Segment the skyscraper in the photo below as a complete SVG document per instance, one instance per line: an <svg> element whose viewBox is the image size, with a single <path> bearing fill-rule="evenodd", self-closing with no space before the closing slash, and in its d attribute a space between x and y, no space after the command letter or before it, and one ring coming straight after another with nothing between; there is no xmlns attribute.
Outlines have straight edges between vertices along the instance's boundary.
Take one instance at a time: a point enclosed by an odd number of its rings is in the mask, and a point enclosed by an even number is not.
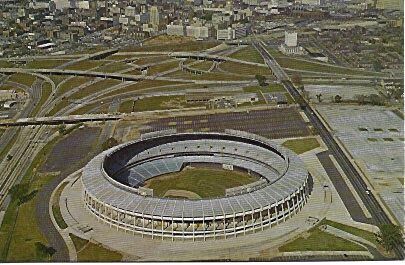
<svg viewBox="0 0 405 265"><path fill-rule="evenodd" d="M150 23L155 30L157 30L159 25L159 14L157 6L152 6L150 10Z"/></svg>

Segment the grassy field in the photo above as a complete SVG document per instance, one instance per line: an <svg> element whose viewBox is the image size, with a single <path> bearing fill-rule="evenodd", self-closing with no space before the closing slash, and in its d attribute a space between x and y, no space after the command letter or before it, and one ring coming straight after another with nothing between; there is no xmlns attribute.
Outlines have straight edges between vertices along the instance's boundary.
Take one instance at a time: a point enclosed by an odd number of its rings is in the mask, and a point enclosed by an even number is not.
<svg viewBox="0 0 405 265"><path fill-rule="evenodd" d="M11 62L4 60L0 60L0 68L12 68L16 66Z"/></svg>
<svg viewBox="0 0 405 265"><path fill-rule="evenodd" d="M277 84L270 84L270 85L262 87L260 86L252 86L244 87L243 90L244 92L251 93L256 93L260 91L263 93L267 93L282 92L286 92L285 88L281 85Z"/></svg>
<svg viewBox="0 0 405 265"><path fill-rule="evenodd" d="M154 110L175 109L182 108L186 106L185 97L183 96L156 96L154 97L150 97L141 99L136 101L133 109L133 100L125 101L120 105L119 111L124 113L128 113L134 111L149 111Z"/></svg>
<svg viewBox="0 0 405 265"><path fill-rule="evenodd" d="M123 62L115 62L111 63L105 64L93 70L99 72L112 73L119 72L130 68L130 66Z"/></svg>
<svg viewBox="0 0 405 265"><path fill-rule="evenodd" d="M262 75L267 76L272 79L271 73L268 67L266 67L254 66L241 63L231 62L224 62L219 65L219 67L223 70L232 73L246 75L254 75L258 74Z"/></svg>
<svg viewBox="0 0 405 265"><path fill-rule="evenodd" d="M70 113L73 115L81 115L86 113L90 113L93 109L97 109L98 110L93 112L98 113L107 113L109 109L109 106L112 100L111 99L107 100L104 100L103 103L102 103L98 101L94 102L95 103L88 104Z"/></svg>
<svg viewBox="0 0 405 265"><path fill-rule="evenodd" d="M212 67L213 63L212 61L198 61L198 62L190 66L192 68L200 70L207 71Z"/></svg>
<svg viewBox="0 0 405 265"><path fill-rule="evenodd" d="M230 55L231 58L258 63L264 63L264 60L254 47L250 46L248 46Z"/></svg>
<svg viewBox="0 0 405 265"><path fill-rule="evenodd" d="M67 60L44 60L40 59L42 60L35 60L31 61L26 64L25 68L36 69L50 69L55 68L69 61Z"/></svg>
<svg viewBox="0 0 405 265"><path fill-rule="evenodd" d="M68 183L69 182L64 182L58 189L55 193L52 203L52 211L56 222L61 229L64 229L68 227L63 218L60 210L59 203L60 197L62 192L64 188Z"/></svg>
<svg viewBox="0 0 405 265"><path fill-rule="evenodd" d="M312 71L321 73L340 74L354 75L377 76L386 76L385 74L381 73L360 70L360 69L349 68L339 67L334 65L308 61L297 58L292 58L284 55L278 51L271 48L266 48L269 52L283 68L288 68L298 70Z"/></svg>
<svg viewBox="0 0 405 265"><path fill-rule="evenodd" d="M145 65L150 64L157 63L171 59L172 59L171 57L164 55L152 55L148 56L142 55L142 57L137 58L135 62L135 64L140 65Z"/></svg>
<svg viewBox="0 0 405 265"><path fill-rule="evenodd" d="M324 220L323 219L322 224L326 224L330 226L332 226L336 228L347 232L354 235L358 236L367 240L376 245L378 245L377 238L375 234L371 232L357 228L343 224L329 220Z"/></svg>
<svg viewBox="0 0 405 265"><path fill-rule="evenodd" d="M177 68L178 70L179 65L179 61L175 60L176 61L163 62L165 63L158 64L153 66L148 69L148 75L152 75L167 71L173 69Z"/></svg>
<svg viewBox="0 0 405 265"><path fill-rule="evenodd" d="M52 87L50 83L48 82L47 82L43 84L41 93L41 97L39 101L30 115L30 116L35 117L33 116L37 115L40 110L42 106L49 97L52 92Z"/></svg>
<svg viewBox="0 0 405 265"><path fill-rule="evenodd" d="M47 245L47 241L46 240L40 231L37 224L36 209L36 198L35 196L28 201L20 205L19 206L17 199L13 199L8 207L4 217L3 222L0 228L0 261L16 262L39 261L46 261L48 258L37 256L36 253L35 243L40 242ZM50 175L42 175L36 173L38 169L46 159L49 153L59 138L58 137L47 143L44 147L35 157L32 163L22 179L21 183L26 183L29 187L28 192L35 192L39 190L54 177Z"/></svg>
<svg viewBox="0 0 405 265"><path fill-rule="evenodd" d="M31 86L35 80L37 78L33 75L22 73L14 73L16 74L12 74L9 78L8 81L19 83L27 86Z"/></svg>
<svg viewBox="0 0 405 265"><path fill-rule="evenodd" d="M356 244L341 238L332 235L322 231L317 227L316 227L308 231L309 235L304 235L278 248L280 252L306 251L364 251L364 248Z"/></svg>
<svg viewBox="0 0 405 265"><path fill-rule="evenodd" d="M320 145L317 139L315 138L306 138L304 139L300 139L288 140L282 144L285 147L289 149L298 154L301 154L305 152L309 151L318 147L320 147Z"/></svg>
<svg viewBox="0 0 405 265"><path fill-rule="evenodd" d="M68 66L64 69L73 70L87 70L95 68L100 66L105 63L104 61L96 60L83 60L85 61L80 61L71 65Z"/></svg>
<svg viewBox="0 0 405 265"><path fill-rule="evenodd" d="M169 190L183 190L195 193L202 198L212 198L226 195L225 194L225 189L239 186L254 182L257 178L241 172L216 169L200 168L187 168L179 172L170 174L150 179L146 183L146 187L154 189L154 195L159 196L163 196Z"/></svg>
<svg viewBox="0 0 405 265"><path fill-rule="evenodd" d="M102 90L104 90L108 88L116 85L120 83L120 81L119 80L111 79L104 79L102 80L97 82L83 88L78 91L70 96L69 98L72 99L78 99L83 98L87 96Z"/></svg>
<svg viewBox="0 0 405 265"><path fill-rule="evenodd" d="M88 77L82 77L78 76L80 77L75 77L71 78L62 84L60 86L56 93L57 95L61 95L72 89L92 80L92 78Z"/></svg>
<svg viewBox="0 0 405 265"><path fill-rule="evenodd" d="M105 97L113 96L125 93L137 91L142 89L153 88L153 87L166 86L180 84L177 82L168 81L162 80L144 80L134 84L121 88L103 95L103 99Z"/></svg>
<svg viewBox="0 0 405 265"><path fill-rule="evenodd" d="M204 80L225 81L235 81L252 80L252 77L222 73L218 72L205 73L201 75L197 75L187 72L179 70L179 71L174 72L167 75L166 76L180 79L189 80Z"/></svg>
<svg viewBox="0 0 405 265"><path fill-rule="evenodd" d="M78 262L116 262L121 261L123 256L118 252L107 249L102 246L103 245L92 243L85 239L83 239L72 234L69 234L75 246L77 252L77 256Z"/></svg>
<svg viewBox="0 0 405 265"><path fill-rule="evenodd" d="M50 75L49 77L55 84L56 87L59 84L64 80L70 76L58 75Z"/></svg>

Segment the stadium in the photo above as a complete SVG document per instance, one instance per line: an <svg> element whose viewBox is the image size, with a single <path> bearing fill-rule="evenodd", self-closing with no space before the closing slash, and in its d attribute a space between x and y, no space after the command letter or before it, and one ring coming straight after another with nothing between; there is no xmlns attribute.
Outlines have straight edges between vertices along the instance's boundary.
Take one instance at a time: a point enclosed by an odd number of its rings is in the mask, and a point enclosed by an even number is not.
<svg viewBox="0 0 405 265"><path fill-rule="evenodd" d="M197 240L228 238L255 232L272 227L290 218L303 208L311 193L313 184L312 178L305 168L303 162L292 152L271 142L266 138L240 131L227 130L223 133L209 133L205 132L181 133L174 131L161 131L141 135L139 140L119 145L103 152L92 159L85 167L82 176L84 207L96 218L117 229L154 238L188 239ZM232 173L243 172L255 178L247 184L227 188L221 196L205 198L189 198L185 196L157 196L152 188L145 185L148 181L184 170L189 167L210 166Z"/></svg>

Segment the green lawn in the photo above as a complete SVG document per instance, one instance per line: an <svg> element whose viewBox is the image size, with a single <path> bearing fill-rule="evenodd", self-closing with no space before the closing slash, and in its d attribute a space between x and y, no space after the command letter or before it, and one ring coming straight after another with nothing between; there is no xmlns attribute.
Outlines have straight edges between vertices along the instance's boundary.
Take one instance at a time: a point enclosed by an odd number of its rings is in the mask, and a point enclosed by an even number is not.
<svg viewBox="0 0 405 265"><path fill-rule="evenodd" d="M332 226L336 228L347 232L354 235L358 236L367 240L376 245L378 245L377 239L375 234L371 232L354 227L343 224L329 220L324 220L323 219L322 224L326 224L330 226Z"/></svg>
<svg viewBox="0 0 405 265"><path fill-rule="evenodd" d="M365 71L360 69L339 67L334 65L316 62L312 62L304 60L297 58L292 58L282 54L278 51L271 48L266 48L269 52L283 68L288 68L297 70L301 70L318 72L322 73L339 74L355 75L376 76L385 76L387 74L368 71Z"/></svg>
<svg viewBox="0 0 405 265"><path fill-rule="evenodd" d="M161 80L144 80L134 84L115 90L104 95L103 94L103 99L104 97L113 96L125 93L132 92L142 89L152 88L153 87L166 86L179 84L180 83L176 82Z"/></svg>
<svg viewBox="0 0 405 265"><path fill-rule="evenodd" d="M178 70L179 65L179 61L175 60L177 61L172 61L166 62L153 66L148 69L148 75L153 75L166 71L177 68Z"/></svg>
<svg viewBox="0 0 405 265"><path fill-rule="evenodd" d="M19 206L16 200L12 200L5 214L0 230L0 261L15 262L47 261L47 258L41 257L36 255L36 250L35 243L40 242L47 245L47 242L45 238L42 234L37 224L36 209L36 202L37 198L34 196L31 200ZM41 190L42 186L49 182L54 176L48 175L36 174L37 170L45 160L51 149L60 137L57 137L45 145L43 149L36 155L32 163L23 177L21 183L28 183L29 187L28 192Z"/></svg>
<svg viewBox="0 0 405 265"><path fill-rule="evenodd" d="M25 68L36 69L50 69L55 68L69 61L67 60L56 60L58 59L52 60L44 60L38 59L40 60L35 60L27 63L25 67Z"/></svg>
<svg viewBox="0 0 405 265"><path fill-rule="evenodd" d="M271 72L268 67L254 66L246 64L233 62L224 62L219 65L221 69L231 73L246 75L255 75L257 74L266 76L272 79Z"/></svg>
<svg viewBox="0 0 405 265"><path fill-rule="evenodd" d="M77 256L78 262L116 262L121 261L123 256L119 252L113 251L103 247L101 244L96 244L89 241L76 236L72 234L69 234L75 246L77 252Z"/></svg>
<svg viewBox="0 0 405 265"><path fill-rule="evenodd" d="M286 92L285 88L282 85L278 84L270 84L270 85L262 87L260 86L248 86L243 88L243 91L249 93L255 93L260 91L263 93L267 93L282 92Z"/></svg>
<svg viewBox="0 0 405 265"><path fill-rule="evenodd" d="M31 86L35 80L36 78L34 75L22 73L14 73L16 74L12 74L9 78L8 81L19 83L27 86Z"/></svg>
<svg viewBox="0 0 405 265"><path fill-rule="evenodd" d="M130 66L123 62L112 62L114 63L109 63L95 69L93 70L99 72L112 73L119 72L126 69L130 68Z"/></svg>
<svg viewBox="0 0 405 265"><path fill-rule="evenodd" d="M104 65L105 61L95 60L83 60L85 61L80 61L71 65L68 66L64 69L73 70L89 70L93 68L100 67L103 63Z"/></svg>
<svg viewBox="0 0 405 265"><path fill-rule="evenodd" d="M280 252L308 251L364 251L364 248L356 244L341 238L332 235L322 231L317 227L316 227L308 231L310 235L306 237L302 236L278 248Z"/></svg>
<svg viewBox="0 0 405 265"><path fill-rule="evenodd" d="M53 202L52 203L52 210L55 220L60 228L63 229L64 229L68 227L63 218L60 210L59 203L60 197L63 190L66 186L68 183L69 182L64 182L58 189L55 193Z"/></svg>
<svg viewBox="0 0 405 265"><path fill-rule="evenodd" d="M104 90L111 87L116 85L120 83L121 82L120 80L110 79L105 79L100 81L99 81L88 86L87 86L73 94L68 98L73 99L79 99L87 96L99 91Z"/></svg>
<svg viewBox="0 0 405 265"><path fill-rule="evenodd" d="M52 87L50 83L48 82L47 82L43 84L42 88L41 97L30 116L35 117L33 116L37 115L40 110L42 106L49 97L51 95L52 91Z"/></svg>
<svg viewBox="0 0 405 265"><path fill-rule="evenodd" d="M248 46L230 55L231 58L237 59L245 61L253 62L258 63L264 63L264 60L254 47L250 46Z"/></svg>
<svg viewBox="0 0 405 265"><path fill-rule="evenodd" d="M13 63L5 60L0 60L0 68L14 68L15 66Z"/></svg>
<svg viewBox="0 0 405 265"><path fill-rule="evenodd" d="M301 154L305 152L309 151L318 147L320 147L320 145L317 139L315 138L306 138L304 139L300 139L288 140L282 144L285 147L289 149L298 154Z"/></svg>
<svg viewBox="0 0 405 265"><path fill-rule="evenodd" d="M72 89L77 87L93 79L89 77L82 77L78 76L80 77L73 77L68 80L62 84L60 86L57 91L57 95L61 95Z"/></svg>
<svg viewBox="0 0 405 265"><path fill-rule="evenodd" d="M216 169L200 168L187 168L179 172L170 174L150 179L146 183L146 187L153 189L156 196L162 196L169 190L184 190L196 193L202 198L212 198L226 195L225 194L225 189L239 186L254 182L258 178L241 172Z"/></svg>
<svg viewBox="0 0 405 265"><path fill-rule="evenodd" d="M196 69L200 70L207 71L212 67L213 63L212 61L198 61L198 62L192 65L190 65L190 67Z"/></svg>

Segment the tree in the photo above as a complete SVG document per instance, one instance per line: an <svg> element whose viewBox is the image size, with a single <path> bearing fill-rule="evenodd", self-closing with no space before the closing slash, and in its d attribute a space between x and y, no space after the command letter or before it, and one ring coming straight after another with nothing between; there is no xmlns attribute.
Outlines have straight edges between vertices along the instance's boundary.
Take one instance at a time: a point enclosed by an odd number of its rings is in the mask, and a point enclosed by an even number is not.
<svg viewBox="0 0 405 265"><path fill-rule="evenodd" d="M380 71L384 68L383 67L380 61L377 60L373 62L373 67L375 71L380 72L382 72Z"/></svg>
<svg viewBox="0 0 405 265"><path fill-rule="evenodd" d="M266 77L262 75L256 74L255 77L257 80L260 86L266 86Z"/></svg>
<svg viewBox="0 0 405 265"><path fill-rule="evenodd" d="M336 103L338 103L342 102L342 97L340 95L336 95L334 99Z"/></svg>
<svg viewBox="0 0 405 265"><path fill-rule="evenodd" d="M321 98L322 94L320 93L316 95L317 98L319 103L323 100Z"/></svg>
<svg viewBox="0 0 405 265"><path fill-rule="evenodd" d="M118 141L115 138L111 137L107 139L102 145L103 150L106 150L115 146L118 145Z"/></svg>
<svg viewBox="0 0 405 265"><path fill-rule="evenodd" d="M66 126L67 125L63 124L58 127L58 131L60 135L64 135L66 132Z"/></svg>
<svg viewBox="0 0 405 265"><path fill-rule="evenodd" d="M392 251L396 246L400 246L402 243L402 239L401 228L398 226L391 224L383 224L379 225L379 232L377 235L377 241L388 251Z"/></svg>
<svg viewBox="0 0 405 265"><path fill-rule="evenodd" d="M37 255L39 258L44 257L48 257L48 261L56 252L56 251L53 247L49 247L40 242L36 242L35 245Z"/></svg>
<svg viewBox="0 0 405 265"><path fill-rule="evenodd" d="M7 158L7 161L9 161L14 157L12 155L8 154L6 158Z"/></svg>

